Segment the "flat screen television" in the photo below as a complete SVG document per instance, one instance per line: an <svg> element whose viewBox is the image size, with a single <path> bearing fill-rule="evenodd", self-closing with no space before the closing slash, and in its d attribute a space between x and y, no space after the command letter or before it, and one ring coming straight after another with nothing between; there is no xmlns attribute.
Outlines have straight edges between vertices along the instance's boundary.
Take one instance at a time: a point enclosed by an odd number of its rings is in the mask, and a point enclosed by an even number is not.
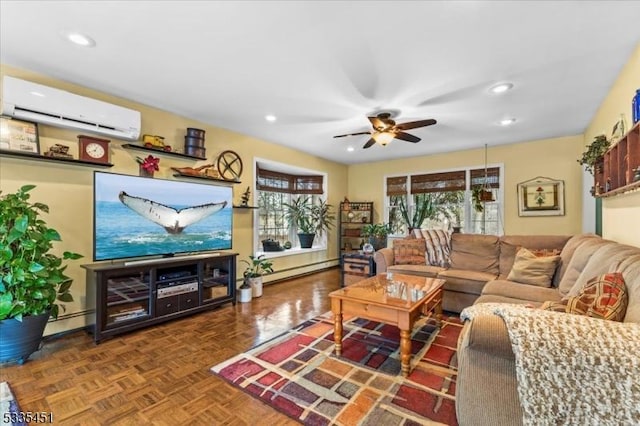
<svg viewBox="0 0 640 426"><path fill-rule="evenodd" d="M180 253L192 253L232 249L232 187L202 183L160 179L101 172L95 171L94 176L94 261L136 258L151 256L169 256Z"/></svg>

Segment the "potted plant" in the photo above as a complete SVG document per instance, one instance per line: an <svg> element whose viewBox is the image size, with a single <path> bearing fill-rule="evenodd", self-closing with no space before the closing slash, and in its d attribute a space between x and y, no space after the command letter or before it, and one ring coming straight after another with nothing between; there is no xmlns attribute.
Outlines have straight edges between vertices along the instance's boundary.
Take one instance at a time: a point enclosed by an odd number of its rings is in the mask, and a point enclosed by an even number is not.
<svg viewBox="0 0 640 426"><path fill-rule="evenodd" d="M585 170L595 176L596 169L602 166L604 155L609 148L611 143L606 137L605 135L597 135L591 143L587 146L580 159L577 160L578 163L585 166Z"/></svg>
<svg viewBox="0 0 640 426"><path fill-rule="evenodd" d="M59 233L54 229L48 227L40 215L49 211L48 206L39 202L31 203L29 192L36 186L24 185L17 192L0 196L0 361L17 360L21 364L35 351L39 348L47 321L51 317L57 318L61 306L57 302L72 302L73 298L69 291L73 280L64 274L66 267L62 260L82 258L80 254L64 251L62 258L51 253L53 242L62 241Z"/></svg>
<svg viewBox="0 0 640 426"><path fill-rule="evenodd" d="M312 203L310 197L298 197L290 203L284 203L285 211L285 217L290 227L295 227L298 231L301 248L311 248L316 234L321 236L324 231L328 231L333 225L333 221L335 216L331 205L322 200L317 203Z"/></svg>
<svg viewBox="0 0 640 426"><path fill-rule="evenodd" d="M368 224L363 226L360 234L364 237L368 237L368 242L373 246L374 250L379 250L387 246L387 237L391 230L390 226L387 224L380 223L378 224Z"/></svg>
<svg viewBox="0 0 640 426"><path fill-rule="evenodd" d="M263 288L262 276L265 274L274 272L272 266L273 262L268 259L264 258L264 255L256 256L249 255L249 260L242 260L242 262L248 265L243 274L245 283L240 287L241 291L245 284L251 286L253 298L262 296L262 286Z"/></svg>

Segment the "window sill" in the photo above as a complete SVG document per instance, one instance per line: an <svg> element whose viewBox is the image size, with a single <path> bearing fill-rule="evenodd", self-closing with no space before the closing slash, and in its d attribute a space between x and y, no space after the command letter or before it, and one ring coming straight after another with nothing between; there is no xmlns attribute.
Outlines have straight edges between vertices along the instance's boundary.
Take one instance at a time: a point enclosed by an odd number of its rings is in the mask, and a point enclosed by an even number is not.
<svg viewBox="0 0 640 426"><path fill-rule="evenodd" d="M273 252L269 252L257 251L255 255L258 256L264 255L264 258L274 258L305 254L316 252L325 251L328 249L325 247L314 247L309 249L295 248L289 249L282 251Z"/></svg>

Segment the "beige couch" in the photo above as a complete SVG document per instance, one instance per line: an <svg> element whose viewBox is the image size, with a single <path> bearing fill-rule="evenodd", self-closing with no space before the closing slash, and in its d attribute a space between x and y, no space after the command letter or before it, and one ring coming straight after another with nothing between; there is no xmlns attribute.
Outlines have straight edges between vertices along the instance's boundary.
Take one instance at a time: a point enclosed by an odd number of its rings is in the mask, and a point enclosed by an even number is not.
<svg viewBox="0 0 640 426"><path fill-rule="evenodd" d="M497 315L480 315L465 324L458 345L458 360L459 368L456 386L456 407L459 425L522 425L522 411L517 389L515 358L504 321ZM474 303L500 302L538 305L547 300L559 300L564 297L577 295L587 281L600 274L617 271L623 274L629 298L624 322L640 323L640 248L620 244L591 235L577 235L567 241L561 253L561 260L554 277L554 288L544 288L526 285L499 279L488 282L484 287L481 295ZM603 321L598 318L591 321Z"/></svg>
<svg viewBox="0 0 640 426"><path fill-rule="evenodd" d="M452 234L451 242L450 266L446 268L424 264L416 265L396 264L393 248L385 248L376 252L374 256L377 273L389 272L443 278L447 281L444 287L443 310L454 312L461 312L464 308L473 304L483 294L486 284L497 279L506 280L513 264L516 251L518 247L524 247L530 249L550 249L562 250L570 236L536 236L514 235L501 237L490 235L464 234ZM557 291L549 290L540 302L547 300L558 300Z"/></svg>

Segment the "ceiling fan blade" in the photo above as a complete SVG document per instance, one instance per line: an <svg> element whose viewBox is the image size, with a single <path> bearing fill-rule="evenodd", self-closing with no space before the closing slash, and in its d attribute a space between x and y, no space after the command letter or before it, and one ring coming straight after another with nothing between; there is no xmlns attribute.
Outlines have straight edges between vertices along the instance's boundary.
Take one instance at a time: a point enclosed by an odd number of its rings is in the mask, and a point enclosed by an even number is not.
<svg viewBox="0 0 640 426"><path fill-rule="evenodd" d="M406 130L433 125L437 123L438 122L434 119L425 119L427 120L422 120L398 124L396 125L396 129L401 130Z"/></svg>
<svg viewBox="0 0 640 426"><path fill-rule="evenodd" d="M363 149L364 149L368 148L372 146L377 142L372 138L367 141L363 147Z"/></svg>
<svg viewBox="0 0 640 426"><path fill-rule="evenodd" d="M346 134L333 136L334 138L338 138L350 136L363 135L367 134L368 135L371 133L367 131L368 132L361 132Z"/></svg>
<svg viewBox="0 0 640 426"><path fill-rule="evenodd" d="M415 136L404 132L398 131L400 132L395 132L395 138L398 139L414 143L420 142L421 138Z"/></svg>

